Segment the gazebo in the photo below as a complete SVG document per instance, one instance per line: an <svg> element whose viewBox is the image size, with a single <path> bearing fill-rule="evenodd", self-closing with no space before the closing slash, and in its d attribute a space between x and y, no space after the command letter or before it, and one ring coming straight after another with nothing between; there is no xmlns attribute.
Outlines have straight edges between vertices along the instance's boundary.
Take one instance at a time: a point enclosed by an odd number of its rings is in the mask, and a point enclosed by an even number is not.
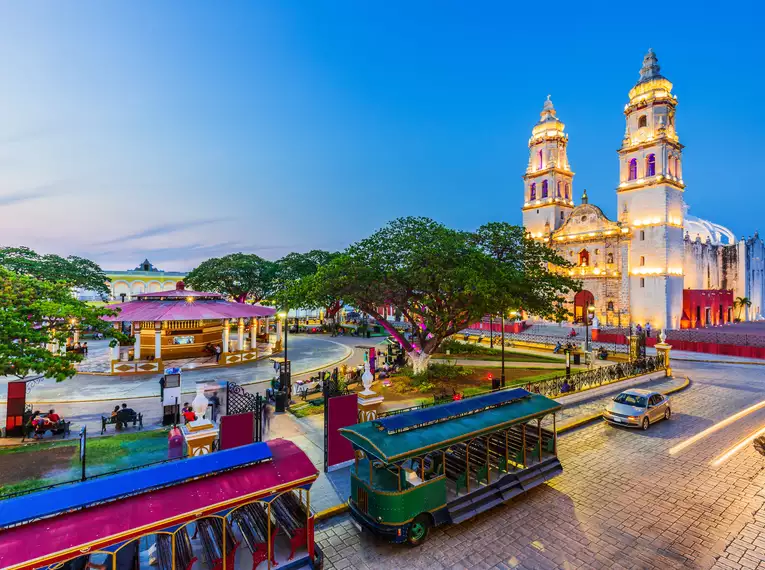
<svg viewBox="0 0 765 570"><path fill-rule="evenodd" d="M281 321L276 320L276 335L272 342L268 327L276 312L273 308L227 301L221 294L186 290L183 281L178 281L175 290L138 294L133 301L109 305L108 308L118 310L117 316L102 317L120 327L130 326L131 333L135 338L132 360L120 360L119 347L113 347L111 357L112 374L162 372L162 360L189 358L212 355L211 348L219 344L221 348L220 366L251 361L258 357L258 336L264 342L268 342L276 352L281 348ZM236 342L230 339L230 331L235 324L238 333Z"/></svg>

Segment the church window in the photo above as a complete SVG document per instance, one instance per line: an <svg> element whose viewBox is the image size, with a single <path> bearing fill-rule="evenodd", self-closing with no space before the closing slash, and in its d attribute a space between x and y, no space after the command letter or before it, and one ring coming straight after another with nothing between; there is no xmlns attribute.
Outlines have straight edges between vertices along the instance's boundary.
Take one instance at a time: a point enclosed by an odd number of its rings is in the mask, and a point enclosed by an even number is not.
<svg viewBox="0 0 765 570"><path fill-rule="evenodd" d="M565 186L565 198L566 200L570 199L570 187L568 183L566 183Z"/></svg>
<svg viewBox="0 0 765 570"><path fill-rule="evenodd" d="M557 183L557 190L556 197L560 198L562 195L561 189L562 185L562 184L559 180Z"/></svg>
<svg viewBox="0 0 765 570"><path fill-rule="evenodd" d="M565 219L564 212L561 212L560 215L561 222L562 221Z"/></svg>
<svg viewBox="0 0 765 570"><path fill-rule="evenodd" d="M670 176L674 176L674 157L670 156L668 160L668 172Z"/></svg>
<svg viewBox="0 0 765 570"><path fill-rule="evenodd" d="M532 183L530 187L530 200L535 200L536 198L536 184L534 183Z"/></svg>
<svg viewBox="0 0 765 570"><path fill-rule="evenodd" d="M640 241L644 241L645 239L645 232L646 231L642 230L640 232Z"/></svg>
<svg viewBox="0 0 765 570"><path fill-rule="evenodd" d="M543 167L543 152L544 151L540 150L538 152L538 170L541 170Z"/></svg>
<svg viewBox="0 0 765 570"><path fill-rule="evenodd" d="M548 196L548 182L549 181L545 180L542 183L542 192L541 197L543 198L547 198Z"/></svg>
<svg viewBox="0 0 765 570"><path fill-rule="evenodd" d="M643 288L645 287L645 278L640 277L640 287Z"/></svg>
<svg viewBox="0 0 765 570"><path fill-rule="evenodd" d="M634 158L629 161L629 180L633 180L637 179L637 159Z"/></svg>
<svg viewBox="0 0 765 570"><path fill-rule="evenodd" d="M645 115L641 115L638 119L638 128L646 127L647 125L647 116Z"/></svg>
<svg viewBox="0 0 765 570"><path fill-rule="evenodd" d="M589 266L589 252L585 249L584 249L579 252L579 266L581 267L585 267Z"/></svg>
<svg viewBox="0 0 765 570"><path fill-rule="evenodd" d="M640 266L645 266L645 256L640 256Z"/></svg>
<svg viewBox="0 0 765 570"><path fill-rule="evenodd" d="M607 311L614 311L614 305L613 301L608 301L607 306Z"/></svg>
<svg viewBox="0 0 765 570"><path fill-rule="evenodd" d="M656 162L655 154L651 154L647 157L646 164L646 176L655 176Z"/></svg>
<svg viewBox="0 0 765 570"><path fill-rule="evenodd" d="M607 263L612 264L614 263L614 258L613 253L608 253L607 258Z"/></svg>

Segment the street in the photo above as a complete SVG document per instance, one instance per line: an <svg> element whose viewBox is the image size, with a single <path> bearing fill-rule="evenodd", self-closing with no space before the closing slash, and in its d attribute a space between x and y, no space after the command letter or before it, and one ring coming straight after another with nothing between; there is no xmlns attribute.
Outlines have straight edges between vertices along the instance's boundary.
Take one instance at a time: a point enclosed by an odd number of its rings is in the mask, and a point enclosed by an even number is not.
<svg viewBox="0 0 765 570"><path fill-rule="evenodd" d="M745 439L765 426L765 406L739 416L715 430L708 429L730 416L765 400L765 366L675 362L675 376L687 375L693 382L689 389L673 396L673 418L655 425L646 432L613 427L600 423L563 435L559 441L559 453L565 472L551 482L460 525L435 529L426 543L418 549L386 544L365 533L360 535L345 515L318 525L317 538L327 557L326 568L344 569L425 568L504 569L603 568L765 568L765 515L763 491L765 461Z"/></svg>

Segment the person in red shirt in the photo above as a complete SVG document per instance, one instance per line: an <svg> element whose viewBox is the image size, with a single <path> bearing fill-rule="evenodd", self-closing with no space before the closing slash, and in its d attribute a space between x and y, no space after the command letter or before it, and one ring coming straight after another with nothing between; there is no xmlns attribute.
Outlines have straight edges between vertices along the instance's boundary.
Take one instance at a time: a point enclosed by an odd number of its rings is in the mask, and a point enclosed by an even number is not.
<svg viewBox="0 0 765 570"><path fill-rule="evenodd" d="M187 424L191 422L196 420L196 415L192 408L188 408L187 410L183 412L183 415Z"/></svg>
<svg viewBox="0 0 765 570"><path fill-rule="evenodd" d="M47 418L50 422L55 424L59 422L61 418L57 413L56 415L55 410L51 409L48 414Z"/></svg>

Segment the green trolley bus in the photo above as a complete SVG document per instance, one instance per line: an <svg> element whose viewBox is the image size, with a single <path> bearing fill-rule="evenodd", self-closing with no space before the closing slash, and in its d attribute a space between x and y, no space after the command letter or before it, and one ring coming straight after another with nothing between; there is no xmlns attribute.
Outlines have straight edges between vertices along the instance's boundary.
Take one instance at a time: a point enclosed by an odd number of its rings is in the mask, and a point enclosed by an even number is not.
<svg viewBox="0 0 765 570"><path fill-rule="evenodd" d="M423 543L432 527L448 523L459 523L541 484L563 471L557 456L555 413L561 406L556 401L522 389L504 389L483 395L378 419L341 429L340 433L352 443L356 459L351 470L351 495L349 503L353 519L361 526L394 542Z"/></svg>

